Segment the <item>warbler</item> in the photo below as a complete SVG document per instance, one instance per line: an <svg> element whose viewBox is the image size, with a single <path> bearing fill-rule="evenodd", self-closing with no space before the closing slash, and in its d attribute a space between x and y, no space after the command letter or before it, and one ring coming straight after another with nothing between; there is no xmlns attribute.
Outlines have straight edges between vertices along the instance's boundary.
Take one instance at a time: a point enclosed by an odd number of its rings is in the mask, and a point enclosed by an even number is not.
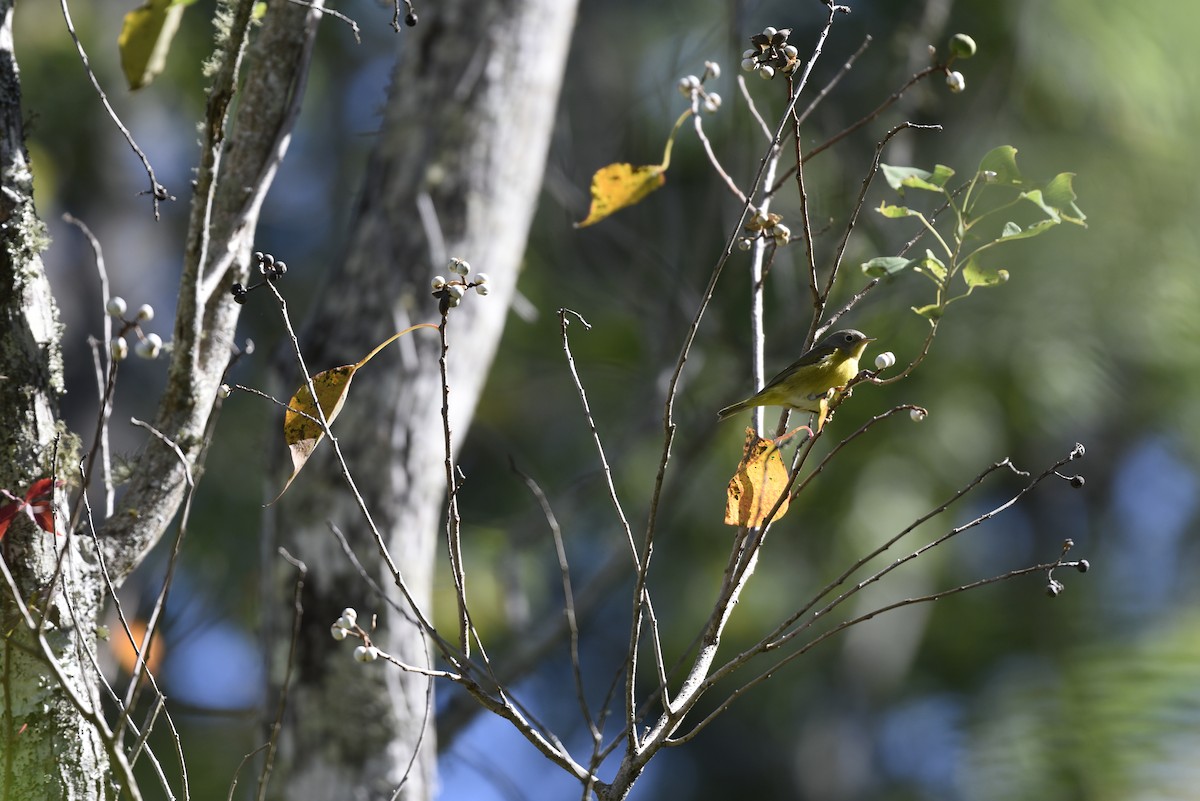
<svg viewBox="0 0 1200 801"><path fill-rule="evenodd" d="M752 396L723 409L717 414L721 421L748 408L760 406L780 406L821 415L817 427L823 423L832 390L845 385L859 373L859 360L867 346L874 339L854 329L844 329L832 333L772 379L764 388Z"/></svg>

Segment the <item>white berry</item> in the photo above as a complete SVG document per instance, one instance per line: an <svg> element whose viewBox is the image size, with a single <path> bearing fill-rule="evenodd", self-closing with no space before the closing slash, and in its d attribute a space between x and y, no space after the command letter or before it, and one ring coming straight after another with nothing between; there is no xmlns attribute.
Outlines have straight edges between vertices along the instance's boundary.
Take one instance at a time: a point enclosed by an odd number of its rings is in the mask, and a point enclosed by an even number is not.
<svg viewBox="0 0 1200 801"><path fill-rule="evenodd" d="M878 354L875 360L875 366L877 370L881 370L889 368L895 364L896 360L894 353L889 351Z"/></svg>
<svg viewBox="0 0 1200 801"><path fill-rule="evenodd" d="M108 315L115 317L122 317L126 313L127 307L126 301L121 296L112 296L107 302L105 308Z"/></svg>
<svg viewBox="0 0 1200 801"><path fill-rule="evenodd" d="M138 309L136 315L136 320L143 322L147 322L153 319L154 315L154 308L149 304L142 304Z"/></svg>
<svg viewBox="0 0 1200 801"><path fill-rule="evenodd" d="M109 345L111 354L114 359L118 361L124 360L128 355L128 344L126 340L123 336L118 336L110 341Z"/></svg>

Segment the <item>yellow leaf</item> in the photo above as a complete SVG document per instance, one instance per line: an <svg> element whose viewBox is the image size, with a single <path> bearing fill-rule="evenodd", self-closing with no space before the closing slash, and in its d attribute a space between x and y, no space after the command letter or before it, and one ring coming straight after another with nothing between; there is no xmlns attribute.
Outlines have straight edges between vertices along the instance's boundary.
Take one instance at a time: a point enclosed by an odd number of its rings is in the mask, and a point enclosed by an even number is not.
<svg viewBox="0 0 1200 801"><path fill-rule="evenodd" d="M143 5L126 14L118 40L122 69L131 90L139 89L149 84L164 68L171 43L179 27L185 5L171 0L148 0Z"/></svg>
<svg viewBox="0 0 1200 801"><path fill-rule="evenodd" d="M288 489L325 435L317 410L317 401L328 425L332 425L343 407L352 379L357 371L384 348L401 336L418 328L431 328L436 330L438 326L428 323L421 323L409 327L393 335L377 346L358 363L330 369L312 376L312 384L318 398L315 402L306 384L301 386L290 399L284 419L284 438L289 449L294 469L279 494L268 505L275 503Z"/></svg>
<svg viewBox="0 0 1200 801"><path fill-rule="evenodd" d="M305 384L290 399L284 420L284 436L290 452L294 470L279 494L272 502L277 501L290 486L324 436L317 412L317 407L308 388ZM319 373L312 377L312 383L327 423L332 424L341 410L352 379L359 365L346 365Z"/></svg>
<svg viewBox="0 0 1200 801"><path fill-rule="evenodd" d="M772 520L780 520L788 510L789 498L786 492L788 475L778 448L772 440L759 438L752 429L747 428L744 456L728 486L725 519L727 525L750 527L760 527L781 496L783 500Z"/></svg>
<svg viewBox="0 0 1200 801"><path fill-rule="evenodd" d="M634 166L628 163L614 163L597 170L592 179L591 190L592 201L588 217L583 221L575 224L576 229L589 226L624 208L635 204L665 183L665 167L661 165Z"/></svg>

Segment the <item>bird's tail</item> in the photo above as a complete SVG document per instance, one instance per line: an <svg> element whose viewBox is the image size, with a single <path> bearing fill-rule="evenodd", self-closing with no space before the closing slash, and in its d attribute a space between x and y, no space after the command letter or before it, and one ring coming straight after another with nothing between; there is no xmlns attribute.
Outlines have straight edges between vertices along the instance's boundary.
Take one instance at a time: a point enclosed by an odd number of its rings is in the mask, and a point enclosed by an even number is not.
<svg viewBox="0 0 1200 801"><path fill-rule="evenodd" d="M749 403L742 401L723 408L718 413L718 422L723 421L744 410L752 407Z"/></svg>

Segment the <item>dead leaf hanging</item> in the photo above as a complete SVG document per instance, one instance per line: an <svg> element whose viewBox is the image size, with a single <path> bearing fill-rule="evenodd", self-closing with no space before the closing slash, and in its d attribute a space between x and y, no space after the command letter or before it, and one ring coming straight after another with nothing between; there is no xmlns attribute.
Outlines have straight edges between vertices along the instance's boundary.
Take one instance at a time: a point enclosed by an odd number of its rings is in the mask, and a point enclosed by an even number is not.
<svg viewBox="0 0 1200 801"><path fill-rule="evenodd" d="M405 329L393 335L377 346L361 360L355 364L333 368L314 375L311 380L316 396L315 401L307 384L301 386L290 399L285 413L283 430L285 441L289 449L293 466L293 470L279 494L268 505L275 503L288 489L325 435L317 409L318 402L327 424L331 426L343 407L352 380L357 371L384 348L403 335L419 328L437 329L436 325L429 323L421 323Z"/></svg>
<svg viewBox="0 0 1200 801"><path fill-rule="evenodd" d="M790 499L787 493L788 475L778 448L773 440L758 437L752 429L748 428L744 455L728 485L725 521L727 525L743 527L760 527L782 496L782 502L771 520L776 521L782 518L788 509Z"/></svg>

